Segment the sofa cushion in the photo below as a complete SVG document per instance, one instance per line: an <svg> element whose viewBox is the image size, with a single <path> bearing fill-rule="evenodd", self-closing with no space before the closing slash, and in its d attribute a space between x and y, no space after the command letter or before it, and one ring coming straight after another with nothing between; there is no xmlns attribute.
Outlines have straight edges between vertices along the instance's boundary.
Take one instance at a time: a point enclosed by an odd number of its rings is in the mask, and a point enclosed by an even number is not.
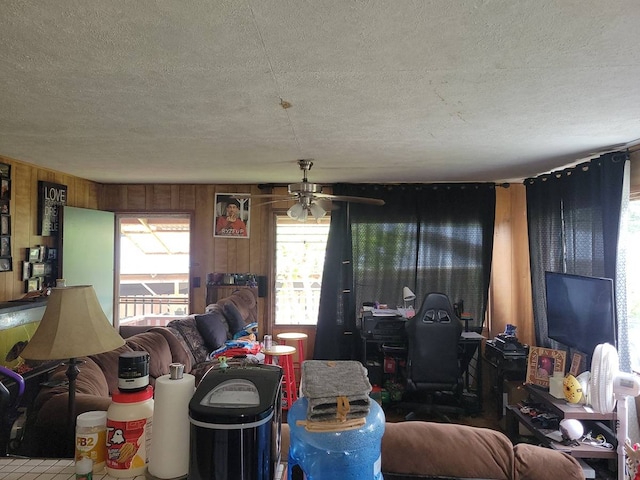
<svg viewBox="0 0 640 480"><path fill-rule="evenodd" d="M556 450L548 449L533 445L521 443L514 446L515 462L515 473L514 480L584 480L583 472L577 460L569 455Z"/></svg>
<svg viewBox="0 0 640 480"><path fill-rule="evenodd" d="M468 478L489 478L497 480L510 480L514 469L514 456L512 444L504 434L493 430L462 425L414 421L395 423L386 423L382 441L381 452L382 472L412 475L425 475ZM472 445L472 451L463 447Z"/></svg>
<svg viewBox="0 0 640 480"><path fill-rule="evenodd" d="M119 357L121 353L133 351L130 345L126 344L114 350L90 356L90 357L100 368L106 380L109 387L109 395L111 395L118 390L118 371Z"/></svg>
<svg viewBox="0 0 640 480"><path fill-rule="evenodd" d="M146 351L149 355L149 367L150 383L155 384L154 380L160 376L170 373L169 365L173 362L172 352L169 345L163 336L156 331L150 331L141 333L127 339L127 343L134 351Z"/></svg>
<svg viewBox="0 0 640 480"><path fill-rule="evenodd" d="M192 367L206 360L208 353L209 353L202 336L198 330L193 316L185 318L173 320L167 324L165 328L172 332L184 346L190 357Z"/></svg>
<svg viewBox="0 0 640 480"><path fill-rule="evenodd" d="M235 304L230 302L224 304L223 308L223 312L229 326L229 331L232 336L236 333L242 330L247 323L244 316Z"/></svg>
<svg viewBox="0 0 640 480"><path fill-rule="evenodd" d="M257 289L253 288L244 288L235 290L230 296L218 300L217 304L223 308L229 304L233 304L238 311L242 319L243 325L259 321L258 320L257 315ZM227 315L225 311L225 316Z"/></svg>
<svg viewBox="0 0 640 480"><path fill-rule="evenodd" d="M215 350L225 344L228 339L229 333L225 318L221 312L214 312L207 314L195 316L196 325L198 330L202 336L207 347L211 351Z"/></svg>

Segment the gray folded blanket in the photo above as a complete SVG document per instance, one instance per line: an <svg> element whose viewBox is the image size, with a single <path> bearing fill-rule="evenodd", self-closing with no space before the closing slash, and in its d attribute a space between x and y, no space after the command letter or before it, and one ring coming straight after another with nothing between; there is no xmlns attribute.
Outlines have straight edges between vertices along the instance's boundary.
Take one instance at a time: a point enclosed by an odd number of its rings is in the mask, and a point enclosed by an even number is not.
<svg viewBox="0 0 640 480"><path fill-rule="evenodd" d="M356 361L339 361L309 360L302 363L301 390L303 395L308 400L307 421L327 421L339 419L352 419L366 417L369 412L370 393L372 388L367 376L367 371L361 363ZM348 404L346 412L344 406L345 400Z"/></svg>

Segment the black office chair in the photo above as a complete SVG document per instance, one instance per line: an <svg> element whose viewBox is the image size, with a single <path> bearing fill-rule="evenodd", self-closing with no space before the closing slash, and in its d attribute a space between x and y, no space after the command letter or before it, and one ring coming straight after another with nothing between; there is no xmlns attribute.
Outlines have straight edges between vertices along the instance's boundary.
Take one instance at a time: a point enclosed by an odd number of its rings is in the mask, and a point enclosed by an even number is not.
<svg viewBox="0 0 640 480"><path fill-rule="evenodd" d="M463 328L461 320L456 316L448 297L441 293L430 293L424 298L420 311L406 323L407 341L407 366L406 389L408 396L425 395L424 402L418 409L437 414L451 413L460 414L464 412L463 403L463 383L459 350L459 341ZM412 412L405 418L410 419L417 417L417 412Z"/></svg>

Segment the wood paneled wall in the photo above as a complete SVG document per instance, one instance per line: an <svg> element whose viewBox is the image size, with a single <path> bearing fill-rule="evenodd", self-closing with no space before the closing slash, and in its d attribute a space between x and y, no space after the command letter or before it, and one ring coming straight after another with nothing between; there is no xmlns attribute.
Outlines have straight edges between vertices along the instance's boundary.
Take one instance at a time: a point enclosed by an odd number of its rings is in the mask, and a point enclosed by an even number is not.
<svg viewBox="0 0 640 480"><path fill-rule="evenodd" d="M110 184L101 186L99 208L117 213L133 213L137 212L166 213L177 212L190 213L192 217L192 230L190 280L199 279L200 287L191 288L191 302L190 311L194 313L204 312L206 296L206 277L208 273L216 272L239 273L253 273L259 275L269 275L272 261L271 254L272 250L269 231L270 208L256 207L258 201L254 199L251 207L250 228L249 238L222 238L213 236L214 222L214 202L216 193L248 193L257 194L264 193L255 185L153 185L131 184ZM268 297L259 299L258 310L261 321L259 332L269 332L267 319L270 306ZM271 292L270 284L267 292Z"/></svg>
<svg viewBox="0 0 640 480"><path fill-rule="evenodd" d="M0 301L12 300L22 297L25 292L25 285L22 276L21 262L26 259L26 249L38 245L56 246L56 238L37 235L38 207L38 181L46 181L66 185L68 189L67 205L76 207L94 209L98 208L98 184L87 180L27 164L11 158L0 156L0 163L11 165L11 197L10 204L13 271L0 273Z"/></svg>
<svg viewBox="0 0 640 480"><path fill-rule="evenodd" d="M528 233L526 215L526 193L525 186L521 184L512 184L509 188L496 188L496 210L493 261L485 337L490 338L504 331L507 324L517 325L517 335L520 342L531 345L535 344L528 244Z"/></svg>
<svg viewBox="0 0 640 480"><path fill-rule="evenodd" d="M225 185L113 184L105 185L27 164L14 159L0 156L0 162L11 165L11 217L12 247L14 267L12 272L0 273L0 301L15 299L24 295L24 283L21 279L20 264L28 247L42 244L54 247L54 237L37 236L37 220L38 180L68 185L68 205L83 208L100 209L120 213L149 212L162 213L179 212L192 214L191 279L199 278L200 286L191 290L191 312L203 312L205 307L207 273L216 272L254 273L268 276L268 297L259 299L260 332L275 333L282 331L271 326L272 314L273 245L272 208L266 206L257 208L257 200L252 204L250 239L227 239L213 236L215 194L240 192L265 193L255 185ZM513 184L509 189L497 188L496 227L493 267L486 334L490 338L503 331L506 323L518 325L518 337L525 343L534 343L526 220L525 186ZM286 210L288 205L277 204ZM309 331L311 344L314 335Z"/></svg>

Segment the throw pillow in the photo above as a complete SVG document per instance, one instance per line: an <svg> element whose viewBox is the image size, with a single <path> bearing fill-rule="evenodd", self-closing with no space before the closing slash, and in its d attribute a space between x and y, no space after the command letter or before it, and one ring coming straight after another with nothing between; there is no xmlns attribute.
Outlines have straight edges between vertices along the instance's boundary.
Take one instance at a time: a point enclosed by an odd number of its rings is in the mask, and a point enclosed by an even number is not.
<svg viewBox="0 0 640 480"><path fill-rule="evenodd" d="M232 302L224 303L223 312L229 326L229 331L232 336L236 333L242 330L246 325L244 317L238 309Z"/></svg>
<svg viewBox="0 0 640 480"><path fill-rule="evenodd" d="M228 334L224 319L220 313L209 313L211 314L195 315L196 325L198 330L202 336L207 347L211 351L215 350L223 345L228 340Z"/></svg>

